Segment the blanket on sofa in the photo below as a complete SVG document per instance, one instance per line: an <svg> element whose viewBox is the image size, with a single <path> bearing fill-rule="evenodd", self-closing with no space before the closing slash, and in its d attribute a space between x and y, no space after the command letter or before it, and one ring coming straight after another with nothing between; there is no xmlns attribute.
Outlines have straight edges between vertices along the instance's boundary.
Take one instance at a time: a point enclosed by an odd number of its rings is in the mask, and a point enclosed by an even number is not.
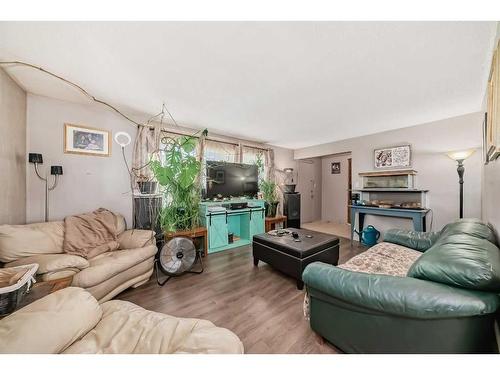
<svg viewBox="0 0 500 375"><path fill-rule="evenodd" d="M65 229L63 248L65 253L81 256L87 260L105 252L118 249L119 245L117 238L116 218L114 213L104 208L100 208L94 212L70 216L66 217L64 221Z"/></svg>

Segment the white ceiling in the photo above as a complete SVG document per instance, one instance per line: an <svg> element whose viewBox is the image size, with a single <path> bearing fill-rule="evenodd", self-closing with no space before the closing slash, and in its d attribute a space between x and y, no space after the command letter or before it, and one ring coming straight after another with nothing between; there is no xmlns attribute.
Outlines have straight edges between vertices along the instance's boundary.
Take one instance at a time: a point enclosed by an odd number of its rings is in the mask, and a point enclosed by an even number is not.
<svg viewBox="0 0 500 375"><path fill-rule="evenodd" d="M44 67L83 86L94 95L135 114L156 114L164 101L179 124L197 128L206 128L215 133L236 136L291 148L298 148L451 117L480 110L489 67L489 62L496 26L495 22L182 22L63 23L47 22L18 23L0 22L0 60L18 59ZM37 71L22 67L11 67L6 70L29 92L71 101L86 101L74 91Z"/></svg>

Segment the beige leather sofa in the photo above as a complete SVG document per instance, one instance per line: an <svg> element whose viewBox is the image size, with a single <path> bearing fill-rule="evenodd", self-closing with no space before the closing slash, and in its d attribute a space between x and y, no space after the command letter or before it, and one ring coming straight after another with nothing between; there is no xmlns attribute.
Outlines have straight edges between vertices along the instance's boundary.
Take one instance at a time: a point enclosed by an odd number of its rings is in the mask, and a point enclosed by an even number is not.
<svg viewBox="0 0 500 375"><path fill-rule="evenodd" d="M106 252L88 260L80 256L63 253L64 227L64 222L60 221L22 225L0 225L0 261L7 267L33 263L39 263L37 278L43 281L52 280L72 276L72 286L86 288L99 302L106 302L129 287L136 287L146 282L150 277L153 271L154 257L157 250L154 239L154 232L143 230L126 230L123 216L117 215L117 224L118 241L120 245L118 250Z"/></svg>
<svg viewBox="0 0 500 375"><path fill-rule="evenodd" d="M142 353L156 354L165 353L230 353L239 354L243 353L243 345L237 336L229 330L217 327L209 321L194 319L184 319L150 311L128 302L117 300L106 302L100 305L94 297L83 289L70 287L56 292L32 303L8 316L0 321L0 353L43 353L47 354L68 353L72 354L79 353L127 354Z"/></svg>

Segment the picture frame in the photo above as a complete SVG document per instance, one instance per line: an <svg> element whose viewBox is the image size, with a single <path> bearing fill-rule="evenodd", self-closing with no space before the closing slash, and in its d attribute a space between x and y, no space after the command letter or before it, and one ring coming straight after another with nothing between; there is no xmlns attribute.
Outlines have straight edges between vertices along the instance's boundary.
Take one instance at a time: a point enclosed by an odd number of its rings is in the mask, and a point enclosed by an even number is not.
<svg viewBox="0 0 500 375"><path fill-rule="evenodd" d="M331 174L340 174L341 172L341 163L339 162L332 162L331 165Z"/></svg>
<svg viewBox="0 0 500 375"><path fill-rule="evenodd" d="M491 162L500 156L500 86L500 69L499 52L500 40L493 54L489 78L488 81L487 115L486 126L486 149L488 162Z"/></svg>
<svg viewBox="0 0 500 375"><path fill-rule="evenodd" d="M488 124L487 117L488 119L488 114L489 113L485 112L484 117L482 129L482 146L483 162L485 165L489 163L488 151L489 152L487 144L488 142Z"/></svg>
<svg viewBox="0 0 500 375"><path fill-rule="evenodd" d="M403 144L401 145L379 148L374 150L374 169L391 169L406 168L411 167L411 144Z"/></svg>
<svg viewBox="0 0 500 375"><path fill-rule="evenodd" d="M64 126L64 153L108 157L111 155L111 132L96 128L80 125L65 123Z"/></svg>

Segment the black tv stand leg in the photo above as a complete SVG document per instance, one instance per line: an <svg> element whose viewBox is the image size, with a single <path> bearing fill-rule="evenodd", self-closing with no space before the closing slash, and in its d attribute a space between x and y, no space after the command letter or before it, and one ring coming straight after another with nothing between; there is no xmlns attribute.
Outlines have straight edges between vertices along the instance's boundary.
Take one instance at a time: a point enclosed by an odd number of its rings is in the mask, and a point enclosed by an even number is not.
<svg viewBox="0 0 500 375"><path fill-rule="evenodd" d="M259 259L254 257L253 260L253 262L254 266L258 266L259 260Z"/></svg>
<svg viewBox="0 0 500 375"><path fill-rule="evenodd" d="M297 289L299 290L303 290L304 284L305 283L301 280L297 280Z"/></svg>

